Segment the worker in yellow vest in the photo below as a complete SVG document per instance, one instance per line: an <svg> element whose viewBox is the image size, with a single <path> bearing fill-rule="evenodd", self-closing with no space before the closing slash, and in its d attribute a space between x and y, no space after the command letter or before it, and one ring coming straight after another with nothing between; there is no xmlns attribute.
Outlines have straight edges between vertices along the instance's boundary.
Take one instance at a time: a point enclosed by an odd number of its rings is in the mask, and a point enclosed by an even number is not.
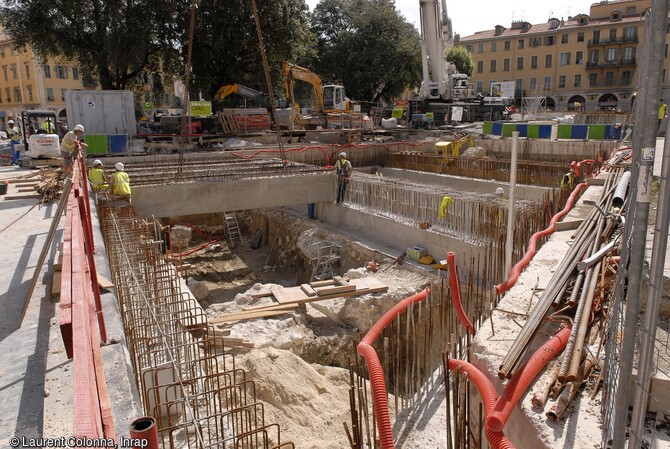
<svg viewBox="0 0 670 449"><path fill-rule="evenodd" d="M352 166L350 162L346 159L347 155L345 152L341 152L337 161L335 165L336 171L338 178L338 182L336 203L343 203L348 184L352 173Z"/></svg>
<svg viewBox="0 0 670 449"><path fill-rule="evenodd" d="M111 175L110 182L110 189L112 194L120 196L130 201L131 197L131 191L129 175L124 171L124 165L121 161L115 164L116 171Z"/></svg>
<svg viewBox="0 0 670 449"><path fill-rule="evenodd" d="M93 166L88 172L88 180L91 186L91 190L95 193L99 192L110 187L103 169L103 163L98 159L96 159L93 164Z"/></svg>
<svg viewBox="0 0 670 449"><path fill-rule="evenodd" d="M82 124L77 124L72 131L67 132L61 141L60 150L60 154L64 161L64 172L67 178L72 171L73 159L76 159L80 151L85 150L87 146L86 144L80 141L81 138L84 133L84 128Z"/></svg>
<svg viewBox="0 0 670 449"><path fill-rule="evenodd" d="M54 125L51 121L51 119L47 119L47 120L43 122L41 126L41 130L44 131L49 134L54 134L56 133L56 129Z"/></svg>

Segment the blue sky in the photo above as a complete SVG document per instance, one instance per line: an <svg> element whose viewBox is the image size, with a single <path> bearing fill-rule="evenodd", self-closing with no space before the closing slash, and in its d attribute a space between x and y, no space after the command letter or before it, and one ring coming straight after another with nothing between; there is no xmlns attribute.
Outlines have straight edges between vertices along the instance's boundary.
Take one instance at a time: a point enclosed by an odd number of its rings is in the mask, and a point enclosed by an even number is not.
<svg viewBox="0 0 670 449"><path fill-rule="evenodd" d="M535 0L476 0L462 1L447 0L447 11L452 20L454 33L464 36L473 34L477 31L493 29L497 24L509 27L513 20L524 20L534 24L546 22L552 16L561 19L581 13L589 13L589 7L594 1L580 0L555 0L551 2L543 2ZM395 0L396 7L406 18L410 23L414 23L418 30L420 25L419 12L419 0ZM311 10L320 0L305 0Z"/></svg>

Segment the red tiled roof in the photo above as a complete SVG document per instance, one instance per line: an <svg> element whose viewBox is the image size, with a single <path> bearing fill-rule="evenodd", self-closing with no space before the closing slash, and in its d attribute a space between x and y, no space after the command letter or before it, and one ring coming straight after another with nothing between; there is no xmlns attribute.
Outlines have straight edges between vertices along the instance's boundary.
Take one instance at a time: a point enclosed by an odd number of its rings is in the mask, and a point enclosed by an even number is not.
<svg viewBox="0 0 670 449"><path fill-rule="evenodd" d="M567 30L591 26L599 26L605 24L612 24L638 22L642 20L641 16L629 16L612 22L609 18L590 19L587 24L581 25L575 20L564 21L558 28L551 29L548 22L539 24L532 25L528 31L523 32L521 28L514 29L508 28L498 35L495 34L495 29L481 31L469 36L461 37L457 44L488 39L523 36L544 33L552 31L557 32L561 30Z"/></svg>

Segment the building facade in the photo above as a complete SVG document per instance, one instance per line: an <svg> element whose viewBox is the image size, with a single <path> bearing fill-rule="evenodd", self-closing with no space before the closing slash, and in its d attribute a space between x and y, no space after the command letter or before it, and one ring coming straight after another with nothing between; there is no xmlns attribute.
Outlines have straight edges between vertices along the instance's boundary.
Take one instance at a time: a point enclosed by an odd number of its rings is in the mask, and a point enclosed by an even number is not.
<svg viewBox="0 0 670 449"><path fill-rule="evenodd" d="M456 40L455 44L465 46L472 56L474 69L471 79L477 91L487 95L493 82L513 82L515 99L519 105L523 99L543 98L547 108L555 110L610 110L627 111L631 109L633 95L637 84L639 57L639 45L644 42L643 15L646 9L651 7L651 0L625 0L621 1L603 1L591 5L589 14L579 14L566 20L552 18L546 23L534 25L523 21L512 22L510 29L498 24L494 29L480 32ZM667 85L667 72L663 70L663 85ZM666 44L664 57L668 58L668 44Z"/></svg>
<svg viewBox="0 0 670 449"><path fill-rule="evenodd" d="M22 110L38 109L54 111L59 119L66 123L65 96L65 91L71 89L97 88L97 84L83 82L82 75L76 66L69 63L59 61L51 58L45 61L40 60L29 47L17 48L12 40L0 29L0 124L4 127L9 119L13 119L19 116Z"/></svg>

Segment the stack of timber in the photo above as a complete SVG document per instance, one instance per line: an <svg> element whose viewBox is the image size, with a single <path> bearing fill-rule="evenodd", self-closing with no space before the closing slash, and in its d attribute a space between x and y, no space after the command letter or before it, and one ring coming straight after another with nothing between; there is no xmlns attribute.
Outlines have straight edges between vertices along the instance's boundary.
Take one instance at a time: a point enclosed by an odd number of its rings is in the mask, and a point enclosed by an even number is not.
<svg viewBox="0 0 670 449"><path fill-rule="evenodd" d="M274 316L288 313L303 304L318 301L349 296L356 296L371 293L388 291L388 286L374 277L359 278L348 281L340 277L336 277L331 280L316 281L295 287L278 287L252 295L255 299L263 297L273 296L276 302L248 307L240 311L224 314L217 318L208 321L212 324Z"/></svg>
<svg viewBox="0 0 670 449"><path fill-rule="evenodd" d="M64 172L60 169L42 169L39 173L41 179L35 188L35 189L41 197L42 204L48 203L55 199L60 198L63 188L62 181L64 178Z"/></svg>
<svg viewBox="0 0 670 449"><path fill-rule="evenodd" d="M234 113L230 111L221 111L218 116L219 124L224 134L231 134L235 133L238 129Z"/></svg>

